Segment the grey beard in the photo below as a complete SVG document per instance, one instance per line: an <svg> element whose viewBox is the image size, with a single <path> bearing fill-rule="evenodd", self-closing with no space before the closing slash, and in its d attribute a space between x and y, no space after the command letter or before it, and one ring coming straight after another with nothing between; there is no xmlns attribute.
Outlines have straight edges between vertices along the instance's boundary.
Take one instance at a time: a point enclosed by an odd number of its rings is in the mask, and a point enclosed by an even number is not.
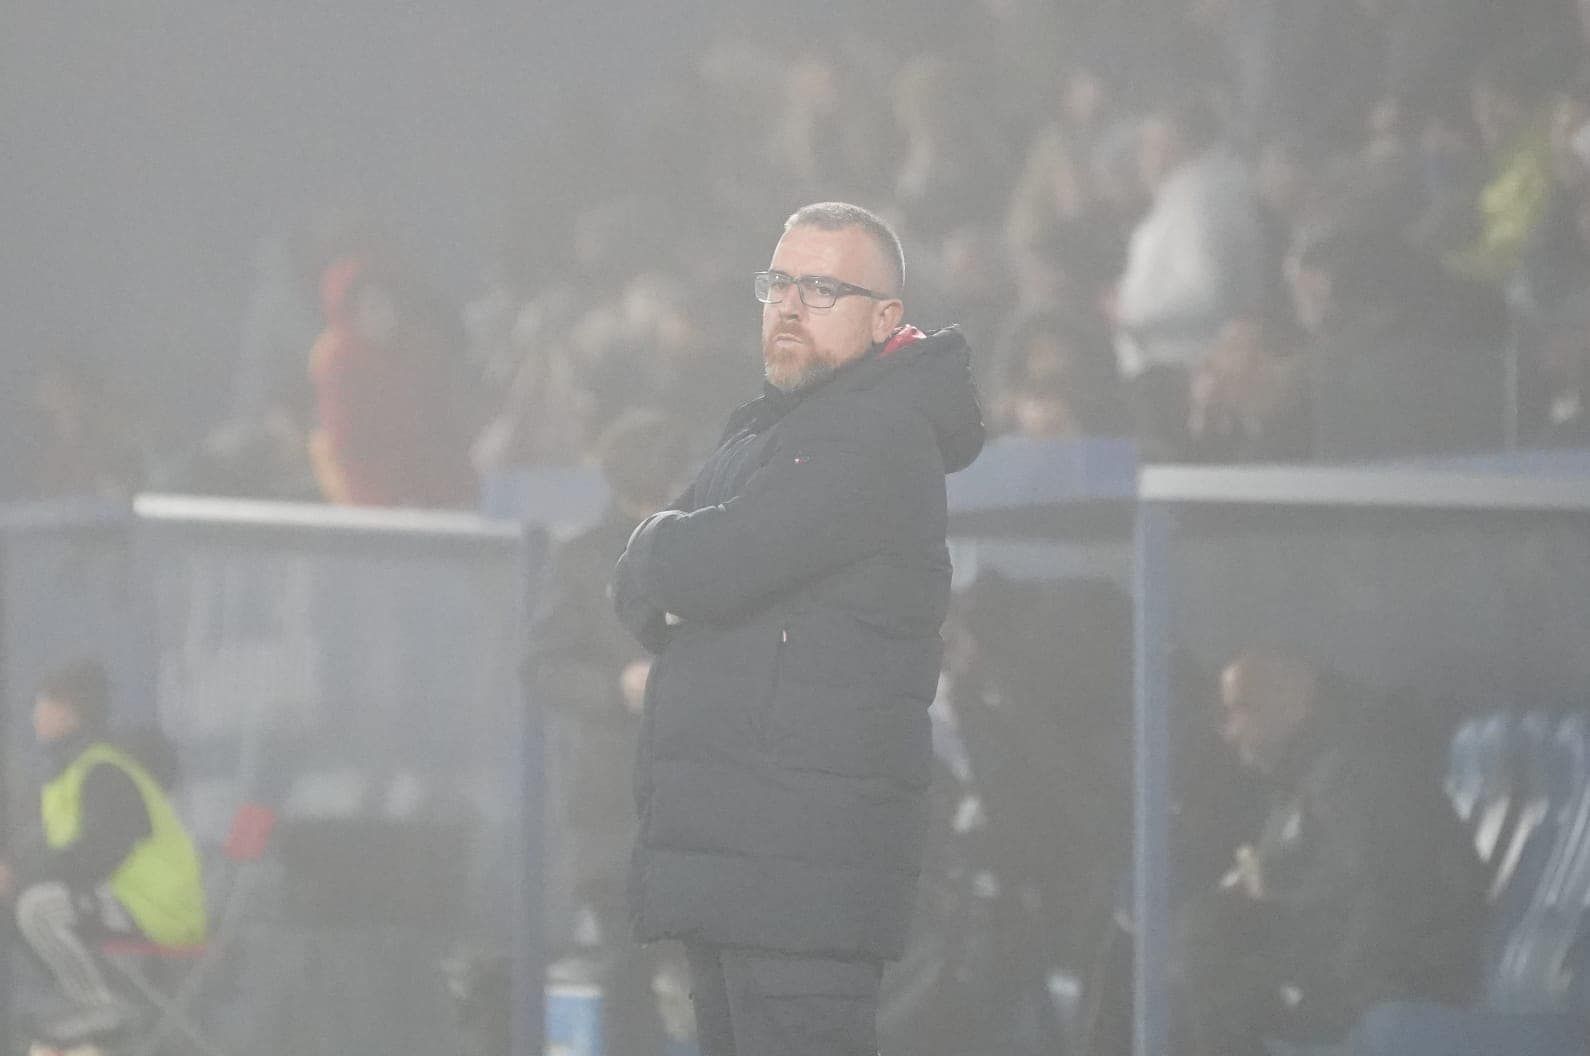
<svg viewBox="0 0 1590 1056"><path fill-rule="evenodd" d="M769 384L785 394L802 391L830 378L837 372L837 367L824 363L814 363L808 365L792 379L784 383L780 383L772 378L770 369L765 368L764 374Z"/></svg>

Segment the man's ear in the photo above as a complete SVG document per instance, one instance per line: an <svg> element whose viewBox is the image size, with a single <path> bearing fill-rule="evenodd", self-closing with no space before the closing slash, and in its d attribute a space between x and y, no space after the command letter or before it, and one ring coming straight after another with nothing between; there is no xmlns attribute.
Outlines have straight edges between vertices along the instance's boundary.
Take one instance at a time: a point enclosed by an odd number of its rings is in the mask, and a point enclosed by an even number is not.
<svg viewBox="0 0 1590 1056"><path fill-rule="evenodd" d="M875 312L871 336L874 344L884 343L900 325L903 317L903 304L898 298L880 303L879 310Z"/></svg>

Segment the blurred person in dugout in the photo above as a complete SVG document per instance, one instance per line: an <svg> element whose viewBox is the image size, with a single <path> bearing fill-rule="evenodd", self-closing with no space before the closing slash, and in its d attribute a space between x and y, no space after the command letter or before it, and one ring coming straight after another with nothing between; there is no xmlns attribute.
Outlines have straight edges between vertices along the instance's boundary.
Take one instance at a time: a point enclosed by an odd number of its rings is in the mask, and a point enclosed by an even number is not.
<svg viewBox="0 0 1590 1056"><path fill-rule="evenodd" d="M1546 320L1542 354L1542 370L1549 399L1544 425L1537 440L1538 446L1565 448L1590 448L1590 412L1586 406L1586 390L1590 377L1590 288L1563 298Z"/></svg>
<svg viewBox="0 0 1590 1056"><path fill-rule="evenodd" d="M1252 649L1223 668L1220 680L1221 736L1269 788L1269 810L1255 841L1237 848L1234 864L1215 889L1193 899L1184 911L1172 973L1180 991L1191 1053L1201 1056L1263 1056L1265 1038L1304 1043L1336 1043L1375 1002L1408 999L1464 1004L1474 998L1479 980L1479 947L1485 912L1485 874L1465 829L1448 802L1441 784L1439 738L1399 716L1409 709L1377 708L1303 661L1281 652Z"/></svg>
<svg viewBox="0 0 1590 1056"><path fill-rule="evenodd" d="M641 954L629 939L625 884L635 825L632 773L641 724L643 694L652 660L615 618L607 590L611 570L638 522L665 505L685 479L691 453L689 424L657 410L634 408L623 413L598 439L595 455L612 497L602 521L557 546L551 560L551 581L532 636L531 661L539 701L551 710L558 752L561 818L572 876L574 920L571 938L577 952L597 955L605 991L604 1034L613 1053L659 1051L657 1014L651 991L654 957Z"/></svg>
<svg viewBox="0 0 1590 1056"><path fill-rule="evenodd" d="M904 262L895 233L873 213L852 204L819 202L794 213L753 288L761 309L765 394L732 414L721 442L684 493L637 528L614 572L614 606L627 629L656 656L646 688L636 783L641 822L631 872L631 911L638 939L684 941L702 1056L874 1056L882 966L903 954L921 863L932 752L928 708L935 695L950 581L944 475L967 466L981 450L984 432L965 342L954 328L929 335L903 325Z"/></svg>
<svg viewBox="0 0 1590 1056"><path fill-rule="evenodd" d="M475 480L468 458L467 397L457 379L463 336L414 284L374 270L361 259L350 257L333 262L323 273L321 288L326 327L311 351L309 371L314 387L318 427L310 437L310 458L322 495L330 502L349 505L429 507L469 507L475 500Z"/></svg>
<svg viewBox="0 0 1590 1056"><path fill-rule="evenodd" d="M69 1045L123 1033L137 1022L137 1012L109 987L91 944L115 936L138 937L166 947L196 946L206 938L206 913L200 861L190 837L151 768L108 736L109 686L104 670L94 661L82 661L52 672L38 685L33 710L34 732L50 764L40 792L42 826L24 846L10 849L0 867L0 887L23 945L47 970L70 1008L40 1020L38 1033L50 1044Z"/></svg>

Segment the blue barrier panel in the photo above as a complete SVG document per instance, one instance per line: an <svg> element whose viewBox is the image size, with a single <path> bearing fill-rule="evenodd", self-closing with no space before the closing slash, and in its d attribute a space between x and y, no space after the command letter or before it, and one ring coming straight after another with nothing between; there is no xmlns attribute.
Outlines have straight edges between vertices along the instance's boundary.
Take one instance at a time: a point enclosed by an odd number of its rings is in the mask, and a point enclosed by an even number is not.
<svg viewBox="0 0 1590 1056"><path fill-rule="evenodd" d="M974 464L947 479L947 496L953 534L966 536L1129 540L1132 506L1135 496L1137 463L1134 445L1117 440L1039 440L1002 436L990 442Z"/></svg>
<svg viewBox="0 0 1590 1056"><path fill-rule="evenodd" d="M37 672L72 656L95 655L110 659L121 722L155 721L177 749L183 775L175 799L213 864L211 880L224 885L226 868L215 853L238 805L261 801L280 812L267 874L229 956L230 981L201 996L198 1010L229 1052L432 1053L457 1049L439 961L451 952L479 951L511 957L519 1001L515 1053L540 1052L540 814L540 729L520 682L532 569L541 557L538 536L466 515L384 513L144 496L132 510L67 517L43 532L13 517L4 535L5 678L13 731ZM7 742L8 785L12 780L29 746L13 734Z"/></svg>
<svg viewBox="0 0 1590 1056"><path fill-rule="evenodd" d="M499 471L486 475L481 484L481 510L486 516L535 523L564 534L592 525L600 519L612 496L599 470L590 466L571 467L542 467Z"/></svg>
<svg viewBox="0 0 1590 1056"><path fill-rule="evenodd" d="M1117 440L1038 440L1002 436L990 442L974 464L947 479L949 526L956 587L967 585L986 569L1017 579L1107 579L1128 590L1131 576L1133 520L1137 466L1134 446Z"/></svg>

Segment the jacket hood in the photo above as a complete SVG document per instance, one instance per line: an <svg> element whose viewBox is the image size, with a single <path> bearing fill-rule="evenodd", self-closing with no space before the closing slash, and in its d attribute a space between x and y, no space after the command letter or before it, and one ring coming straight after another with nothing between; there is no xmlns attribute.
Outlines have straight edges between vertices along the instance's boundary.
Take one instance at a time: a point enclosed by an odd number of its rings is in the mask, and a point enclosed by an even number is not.
<svg viewBox="0 0 1590 1056"><path fill-rule="evenodd" d="M970 465L983 449L985 428L970 365L970 351L959 328L954 326L926 335L912 327L902 328L880 351L858 365L857 376L876 373L878 383L903 396L932 423L947 473L954 473Z"/></svg>
<svg viewBox="0 0 1590 1056"><path fill-rule="evenodd" d="M762 396L740 407L731 415L723 436L727 437L750 422L762 428L786 414L798 404L826 392L883 389L893 398L907 400L932 423L946 473L955 473L972 463L983 448L985 428L970 365L970 351L958 327L952 326L929 335L909 325L896 330L889 340L862 358L841 368L833 377L806 389L786 393L766 384Z"/></svg>

